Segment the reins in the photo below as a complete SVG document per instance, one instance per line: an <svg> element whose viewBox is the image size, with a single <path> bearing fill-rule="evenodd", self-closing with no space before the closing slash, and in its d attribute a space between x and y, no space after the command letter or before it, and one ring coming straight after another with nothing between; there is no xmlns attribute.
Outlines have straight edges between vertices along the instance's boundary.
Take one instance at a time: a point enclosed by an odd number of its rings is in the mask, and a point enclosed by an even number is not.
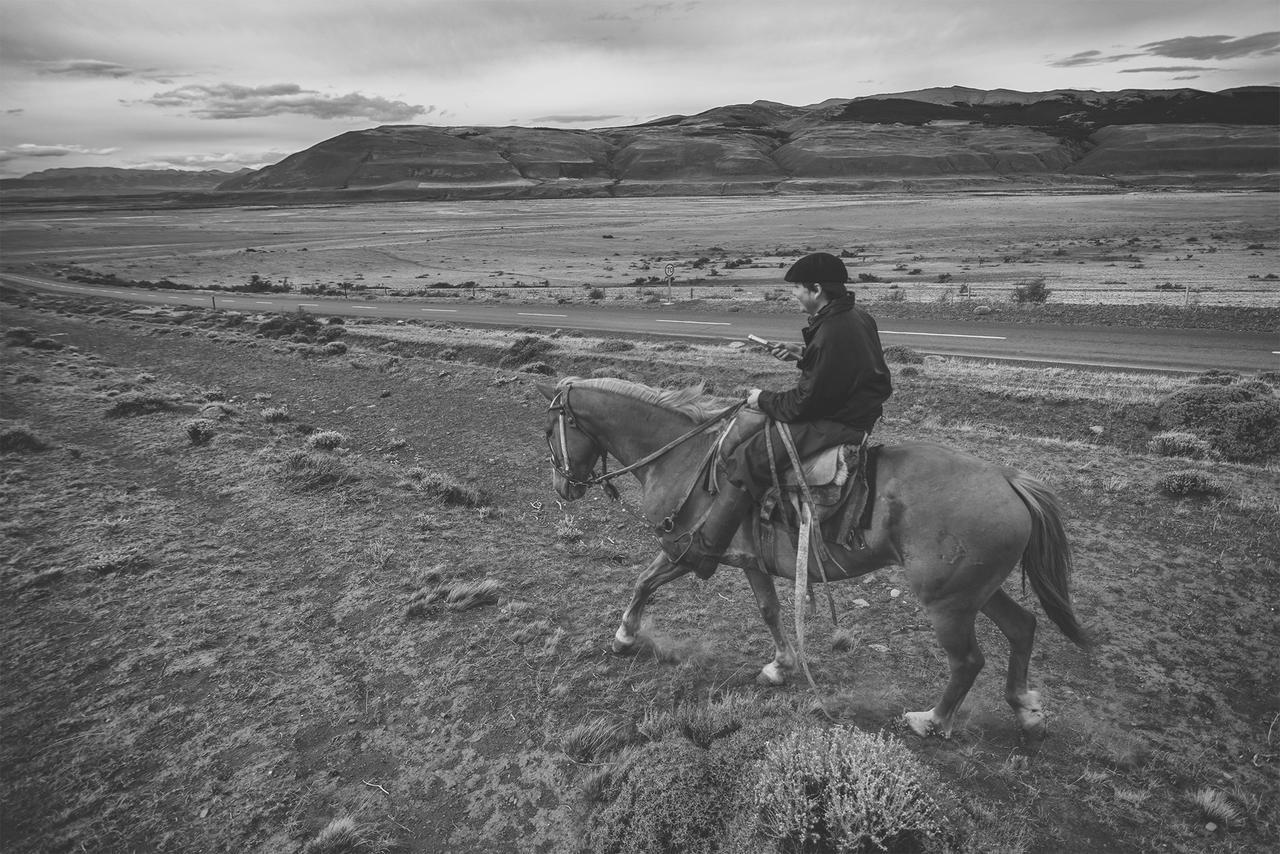
<svg viewBox="0 0 1280 854"><path fill-rule="evenodd" d="M553 469L570 484L581 486L601 485L614 500L619 500L617 489L611 482L615 478L651 464L678 446L703 433L716 424L733 416L746 404L744 399L699 424L660 448L631 463L611 472L607 467L608 451L597 438L583 428L571 405L570 396L573 387L571 382L558 392L548 407L548 411L558 413L557 425L559 434L560 460L556 459L555 448L549 435L547 439ZM586 479L577 479L569 469L567 441L567 426L572 426L590 440L601 461L601 474L595 474L594 463ZM669 516L664 525L672 520Z"/></svg>

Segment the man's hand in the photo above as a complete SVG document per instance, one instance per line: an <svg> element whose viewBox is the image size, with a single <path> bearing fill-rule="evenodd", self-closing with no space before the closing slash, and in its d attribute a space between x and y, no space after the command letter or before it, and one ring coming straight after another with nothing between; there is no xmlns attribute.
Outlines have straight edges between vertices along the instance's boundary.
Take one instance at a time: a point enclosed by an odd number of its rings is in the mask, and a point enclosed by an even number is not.
<svg viewBox="0 0 1280 854"><path fill-rule="evenodd" d="M776 343L772 343L768 348L771 355L783 361L797 361L801 358L802 347L796 344Z"/></svg>
<svg viewBox="0 0 1280 854"><path fill-rule="evenodd" d="M754 388L750 390L747 399L747 406L751 408L758 408L758 402L762 389Z"/></svg>

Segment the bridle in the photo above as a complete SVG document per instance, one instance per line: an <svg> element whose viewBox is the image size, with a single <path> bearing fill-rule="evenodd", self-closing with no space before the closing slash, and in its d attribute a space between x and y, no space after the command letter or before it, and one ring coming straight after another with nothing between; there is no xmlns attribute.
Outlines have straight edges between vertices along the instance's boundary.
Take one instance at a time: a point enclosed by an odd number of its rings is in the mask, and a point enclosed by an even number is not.
<svg viewBox="0 0 1280 854"><path fill-rule="evenodd" d="M602 443L583 427L570 402L572 382L559 389L546 410L557 414L556 424L546 435L551 465L556 474L572 485L586 487L599 484L613 500L621 500L617 489L611 480L652 463L676 447L702 433L715 424L732 418L746 404L744 399L697 425L690 430L653 452L630 464L610 472L607 467L608 452ZM592 443L593 455L591 467L585 479L579 479L570 471L567 441L567 431L570 426ZM558 432L560 460L557 460L557 448L551 437ZM600 458L600 473L596 475L594 457Z"/></svg>
<svg viewBox="0 0 1280 854"><path fill-rule="evenodd" d="M554 472L571 485L587 487L601 483L608 495L616 501L619 497L616 487L611 483L612 479L629 471L631 467L610 473L607 468L608 452L597 438L583 428L570 403L571 383L559 390L550 403L547 411L557 413L556 425L546 435L550 461ZM567 431L570 426L589 440L593 447L592 463L585 481L578 479L570 469L567 441ZM560 457L557 461L556 448L552 440L552 435L558 433ZM595 460L598 456L601 464L601 474L595 474Z"/></svg>

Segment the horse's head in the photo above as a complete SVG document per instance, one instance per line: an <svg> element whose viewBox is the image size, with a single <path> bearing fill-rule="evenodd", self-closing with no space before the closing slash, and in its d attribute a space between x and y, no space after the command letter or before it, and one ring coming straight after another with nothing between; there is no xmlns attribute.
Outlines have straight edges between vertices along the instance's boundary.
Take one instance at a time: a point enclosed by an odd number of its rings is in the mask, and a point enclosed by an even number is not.
<svg viewBox="0 0 1280 854"><path fill-rule="evenodd" d="M593 484L596 461L605 453L598 441L583 430L570 399L572 383L563 380L560 384L538 383L537 388L550 402L545 434L550 454L553 484L557 493L567 500L573 501L583 497L588 487Z"/></svg>

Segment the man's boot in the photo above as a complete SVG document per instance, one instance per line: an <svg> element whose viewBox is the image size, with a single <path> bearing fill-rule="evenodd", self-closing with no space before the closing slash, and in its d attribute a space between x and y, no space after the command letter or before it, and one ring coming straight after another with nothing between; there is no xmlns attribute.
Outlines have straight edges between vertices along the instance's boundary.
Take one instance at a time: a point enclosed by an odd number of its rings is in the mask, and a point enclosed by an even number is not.
<svg viewBox="0 0 1280 854"><path fill-rule="evenodd" d="M726 480L722 480L720 490L716 495L702 525L693 535L693 540L684 562L692 564L699 577L708 578L715 570L753 503L750 493L733 485Z"/></svg>

